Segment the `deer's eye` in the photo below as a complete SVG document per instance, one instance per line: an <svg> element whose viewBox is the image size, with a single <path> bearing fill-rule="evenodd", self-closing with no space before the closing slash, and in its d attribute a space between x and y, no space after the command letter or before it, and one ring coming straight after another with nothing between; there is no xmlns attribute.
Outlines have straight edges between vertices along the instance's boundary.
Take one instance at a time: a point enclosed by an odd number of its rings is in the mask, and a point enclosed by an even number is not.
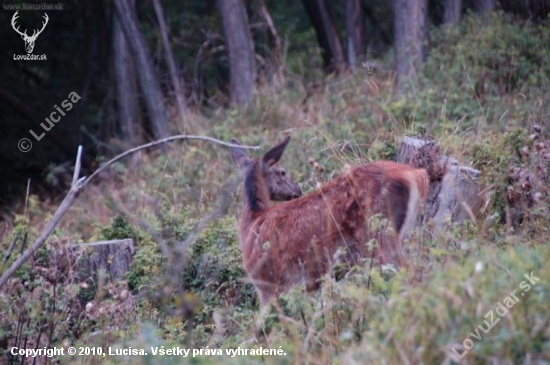
<svg viewBox="0 0 550 365"><path fill-rule="evenodd" d="M283 175L283 178L286 174L286 172L285 171L281 171L280 173L282 177Z"/></svg>

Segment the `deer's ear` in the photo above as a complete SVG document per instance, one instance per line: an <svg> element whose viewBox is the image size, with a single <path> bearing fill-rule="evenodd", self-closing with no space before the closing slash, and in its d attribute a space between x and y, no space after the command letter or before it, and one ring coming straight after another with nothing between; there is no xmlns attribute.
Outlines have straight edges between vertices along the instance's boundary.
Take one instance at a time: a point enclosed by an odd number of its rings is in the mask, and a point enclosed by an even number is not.
<svg viewBox="0 0 550 365"><path fill-rule="evenodd" d="M245 149L236 147L232 147L232 157L235 163L242 169L247 165L247 163L250 159ZM232 144L240 145L240 142L236 139L234 138L230 140Z"/></svg>
<svg viewBox="0 0 550 365"><path fill-rule="evenodd" d="M269 167L273 166L274 165L279 161L289 142L291 136L287 136L282 142L277 145L273 147L267 152L266 152L262 158L262 162Z"/></svg>

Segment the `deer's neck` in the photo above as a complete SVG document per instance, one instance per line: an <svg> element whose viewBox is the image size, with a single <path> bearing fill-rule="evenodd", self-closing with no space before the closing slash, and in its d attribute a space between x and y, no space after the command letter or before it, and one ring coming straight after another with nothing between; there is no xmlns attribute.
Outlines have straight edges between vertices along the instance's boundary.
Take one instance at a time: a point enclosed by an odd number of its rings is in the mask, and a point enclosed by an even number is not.
<svg viewBox="0 0 550 365"><path fill-rule="evenodd" d="M251 168L246 175L244 185L244 198L245 200L244 209L252 214L267 210L270 206L270 197L268 188L265 180L261 172L261 168L257 162Z"/></svg>

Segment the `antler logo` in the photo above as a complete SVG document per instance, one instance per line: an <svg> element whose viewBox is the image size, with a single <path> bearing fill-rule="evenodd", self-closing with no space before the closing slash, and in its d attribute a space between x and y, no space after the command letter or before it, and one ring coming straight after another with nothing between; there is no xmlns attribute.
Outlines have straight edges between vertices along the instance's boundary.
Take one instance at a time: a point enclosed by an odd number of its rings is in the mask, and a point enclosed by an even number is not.
<svg viewBox="0 0 550 365"><path fill-rule="evenodd" d="M42 23L42 28L38 31L34 29L32 36L28 36L26 33L27 29L23 32L19 31L19 25L16 29L16 20L18 17L18 11L16 11L12 18L11 24L14 30L19 34L20 34L25 43L26 53L32 53L34 48L35 42L37 38L42 32L45 28L48 22L49 18L45 12L44 15L45 22Z"/></svg>

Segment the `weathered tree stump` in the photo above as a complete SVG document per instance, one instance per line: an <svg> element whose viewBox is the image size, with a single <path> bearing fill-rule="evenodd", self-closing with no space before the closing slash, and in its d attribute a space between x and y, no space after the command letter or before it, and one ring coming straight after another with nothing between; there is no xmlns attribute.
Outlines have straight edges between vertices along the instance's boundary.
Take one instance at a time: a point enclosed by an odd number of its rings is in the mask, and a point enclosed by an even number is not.
<svg viewBox="0 0 550 365"><path fill-rule="evenodd" d="M401 141L397 153L396 162L406 164L414 167L426 169L431 181L440 181L445 173L446 163L441 159L439 151L441 148L432 141L409 137L404 137Z"/></svg>
<svg viewBox="0 0 550 365"><path fill-rule="evenodd" d="M432 218L437 228L442 228L448 223L460 223L469 219L474 223L484 200L480 196L480 187L477 179L480 175L480 171L467 167L458 165L448 165L446 174L443 177L439 194L438 193L439 206L436 212Z"/></svg>
<svg viewBox="0 0 550 365"><path fill-rule="evenodd" d="M77 267L79 272L78 275L81 280L90 277L95 277L99 270L104 270L109 275L110 279L114 281L122 278L125 273L130 269L132 263L135 250L133 239L125 239L121 240L101 241L88 243L74 244L68 246L72 251L80 250L84 251L78 261Z"/></svg>
<svg viewBox="0 0 550 365"><path fill-rule="evenodd" d="M404 137L398 148L396 161L402 163L427 170L430 181L430 188L423 212L418 223L423 225L432 219L436 230L443 229L450 223L461 223L471 219L474 223L483 201L480 195L480 188L477 179L480 175L480 171L465 166L461 166L457 160L451 157L440 156L440 148L432 141L409 137Z"/></svg>

